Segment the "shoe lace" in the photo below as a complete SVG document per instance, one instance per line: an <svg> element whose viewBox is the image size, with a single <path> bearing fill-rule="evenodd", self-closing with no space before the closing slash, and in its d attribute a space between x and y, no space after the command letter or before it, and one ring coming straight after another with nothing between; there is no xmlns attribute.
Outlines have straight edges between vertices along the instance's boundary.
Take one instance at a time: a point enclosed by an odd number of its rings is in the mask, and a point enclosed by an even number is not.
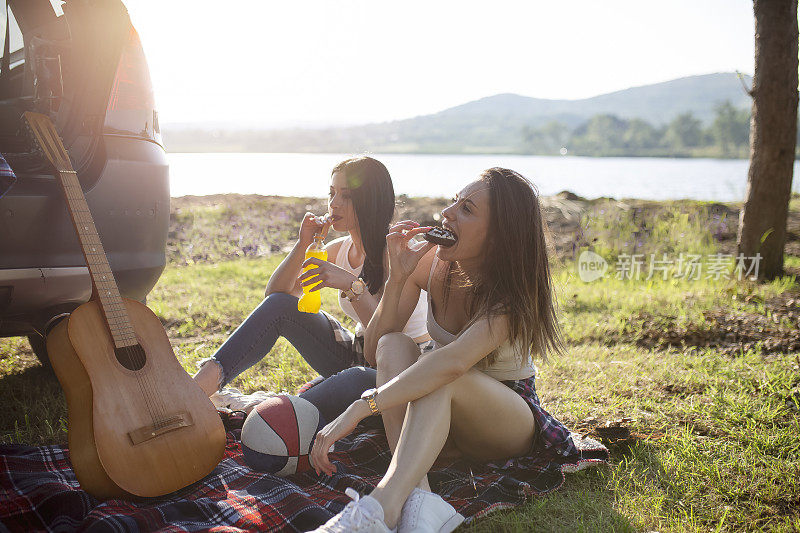
<svg viewBox="0 0 800 533"><path fill-rule="evenodd" d="M370 521L370 517L363 511L362 507L358 505L360 498L358 492L349 487L345 489L345 494L353 500L348 503L342 513L336 516L339 519L334 523L341 528L341 531L351 531L365 525Z"/></svg>

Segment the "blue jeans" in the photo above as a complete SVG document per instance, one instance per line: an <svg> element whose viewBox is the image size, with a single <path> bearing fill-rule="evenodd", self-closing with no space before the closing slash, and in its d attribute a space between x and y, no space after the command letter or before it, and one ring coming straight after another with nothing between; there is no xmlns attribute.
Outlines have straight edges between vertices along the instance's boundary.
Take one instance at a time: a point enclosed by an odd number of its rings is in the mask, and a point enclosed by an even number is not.
<svg viewBox="0 0 800 533"><path fill-rule="evenodd" d="M299 395L316 406L325 422L330 422L343 413L350 404L359 399L363 391L376 387L376 369L360 366L356 366L341 371L323 380ZM369 428L383 428L382 417L378 415L371 415L361 422Z"/></svg>
<svg viewBox="0 0 800 533"><path fill-rule="evenodd" d="M328 317L322 313L311 314L297 311L297 297L283 293L273 293L266 297L222 345L211 358L221 369L220 388L228 383L244 371L257 363L269 353L280 336L284 337L295 347L307 363L326 379L300 395L313 403L328 422L332 420L342 412L366 390L376 386L376 372L373 368L354 366L361 362L359 355L348 343L337 341L334 329Z"/></svg>

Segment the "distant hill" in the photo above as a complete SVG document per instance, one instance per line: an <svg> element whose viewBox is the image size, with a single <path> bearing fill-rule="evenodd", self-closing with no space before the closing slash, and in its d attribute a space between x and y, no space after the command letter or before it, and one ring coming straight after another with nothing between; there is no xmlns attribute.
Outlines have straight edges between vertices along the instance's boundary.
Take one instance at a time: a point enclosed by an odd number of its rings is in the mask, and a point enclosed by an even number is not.
<svg viewBox="0 0 800 533"><path fill-rule="evenodd" d="M435 114L395 121L342 128L211 132L198 129L190 130L165 128L164 139L169 151L357 152L500 153L519 151L524 128L539 128L554 119L573 129L597 114L612 114L625 119L639 118L658 126L665 124L680 114L690 112L706 125L712 121L716 105L727 100L736 108L749 110L752 102L735 73L716 73L677 79L661 83L631 88L580 100L557 100L539 99L513 94L498 94L450 108ZM751 76L745 76L744 83L748 86L752 84Z"/></svg>
<svg viewBox="0 0 800 533"><path fill-rule="evenodd" d="M656 125L665 124L681 113L690 112L706 124L712 119L715 105L728 99L736 108L751 107L751 99L744 91L735 73L717 73L682 78L661 83L630 88L581 100L558 100L538 99L512 94L501 94L484 98L445 110L429 117L438 119L463 118L518 120L533 123L556 119L572 127L596 114L612 114L622 118L639 118ZM752 82L751 76L745 76L745 84L749 86Z"/></svg>

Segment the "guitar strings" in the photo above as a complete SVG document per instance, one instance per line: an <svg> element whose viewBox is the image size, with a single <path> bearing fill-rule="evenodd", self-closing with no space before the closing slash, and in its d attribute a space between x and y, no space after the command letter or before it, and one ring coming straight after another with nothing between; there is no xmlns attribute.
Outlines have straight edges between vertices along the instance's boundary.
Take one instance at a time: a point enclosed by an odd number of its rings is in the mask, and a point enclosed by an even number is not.
<svg viewBox="0 0 800 533"><path fill-rule="evenodd" d="M158 405L160 403L153 399L154 392L152 386L147 378L148 374L145 372L144 388L142 392L146 400L150 400L157 412L160 411L160 416L151 412L151 418L154 428L159 427L165 415L163 407ZM130 361L135 361L135 366L140 367L138 371L134 371L139 379L141 370L146 362L144 355L144 351L140 344L122 348ZM134 360L134 355L139 356Z"/></svg>
<svg viewBox="0 0 800 533"><path fill-rule="evenodd" d="M152 422L154 427L158 427L161 422L165 417L163 402L159 402L153 385L146 371L142 380L142 373L138 371L134 371L140 391L145 403ZM146 361L143 349L137 350L132 350L130 346L122 347L122 352L126 355L128 365L132 368L143 368ZM86 216L78 212L74 212L73 215L78 222L88 231L91 226L91 232L89 236L96 236L99 244L101 242L90 215ZM85 203L85 198L82 193L77 193L71 188L76 185L72 183L65 183L69 180L62 174L62 185L69 185L69 189L64 188L66 196L71 200ZM121 316L114 316L114 318L121 318L126 321L131 332L133 331L126 313L125 313L124 306L117 310L125 314ZM110 281L102 282L106 285L110 285L116 289L116 283L109 267L107 275L112 276ZM91 268L89 270L96 287L101 283L96 277L97 272L93 272ZM109 321L108 311L101 300L100 305L103 312L106 316L106 320ZM131 340L135 340L135 334L126 332L126 335L131 337ZM94 266L87 258L87 266L91 267ZM72 172L68 172L69 176L74 176ZM79 235L87 236L79 231ZM85 210L88 212L88 203ZM87 253L85 246L83 252ZM117 305L122 304L121 300ZM74 193L74 196L70 194L70 192ZM79 182L76 186L80 187ZM116 341L114 345L116 349Z"/></svg>
<svg viewBox="0 0 800 533"><path fill-rule="evenodd" d="M125 346L117 347L117 342L127 342L136 340L134 331L130 323L130 319L125 312L123 302L120 300L106 305L101 299L99 303L107 321L114 324L118 339L112 339L115 347L115 355L119 354L124 367L128 368L135 373L140 388L140 392L147 406L154 425L158 423L159 416L164 414L163 404L159 402L152 383L148 378L147 372L140 372L146 362L146 358L143 349L138 343L132 346ZM101 281L96 279L97 272L91 272L96 285ZM112 276L112 281L106 283L114 287L113 275L110 271L105 274ZM118 330L120 319L127 323L122 326L122 331ZM114 293L113 298L117 299L118 295Z"/></svg>

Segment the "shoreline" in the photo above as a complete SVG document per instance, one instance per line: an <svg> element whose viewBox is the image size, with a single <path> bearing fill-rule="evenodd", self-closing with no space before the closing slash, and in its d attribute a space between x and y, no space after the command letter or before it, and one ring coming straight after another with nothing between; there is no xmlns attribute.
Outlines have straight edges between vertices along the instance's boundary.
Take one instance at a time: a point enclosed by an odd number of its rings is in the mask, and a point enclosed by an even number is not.
<svg viewBox="0 0 800 533"><path fill-rule="evenodd" d="M600 196L592 198L583 197L569 190L564 190L551 195L539 195L540 199L557 198L590 203L601 201L644 202L663 204L674 203L695 203L699 204L716 203L728 205L735 204L742 204L744 200L738 201L727 201L704 199L683 198L671 199L655 199L636 197L624 197ZM289 195L229 192L231 193L190 194L170 196L170 200L183 201L198 201L205 198L245 197L283 199L289 200L293 199L309 201L326 201L327 197L323 196L311 196L305 195L301 196ZM411 195L403 194L396 194L396 202L425 200L436 201L445 201L449 199L443 196ZM792 192L791 199L800 198L800 192Z"/></svg>
<svg viewBox="0 0 800 533"><path fill-rule="evenodd" d="M386 150L378 151L326 151L322 150L306 151L277 151L243 150L238 147L230 147L230 149L216 149L212 150L202 149L190 150L192 149L171 150L165 149L165 153L169 155L186 154L338 154L349 153L358 154L362 153L376 156L387 155L407 155L411 156L426 155L457 156L509 156L567 158L594 158L611 159L616 158L625 159L629 158L642 159L648 158L653 159L702 159L727 161L734 160L749 160L749 157L729 156L720 156L666 153L660 154L549 154L508 151L473 151L453 152L431 151L390 151ZM795 161L800 160L800 154L795 156Z"/></svg>

